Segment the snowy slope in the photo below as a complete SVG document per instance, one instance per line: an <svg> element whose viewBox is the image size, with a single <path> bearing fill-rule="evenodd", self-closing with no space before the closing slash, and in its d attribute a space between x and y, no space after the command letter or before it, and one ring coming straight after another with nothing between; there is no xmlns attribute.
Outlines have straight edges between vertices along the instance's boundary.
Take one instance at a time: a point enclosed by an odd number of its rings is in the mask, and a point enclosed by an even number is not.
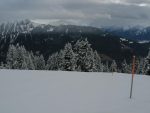
<svg viewBox="0 0 150 113"><path fill-rule="evenodd" d="M130 80L132 75L122 74L118 74L114 73L114 76L110 73L88 73L66 72L44 71L16 71L0 70L0 113L149 113L150 108L150 92L149 88L150 84L150 77L140 75L136 75L134 83L133 98L129 100Z"/></svg>

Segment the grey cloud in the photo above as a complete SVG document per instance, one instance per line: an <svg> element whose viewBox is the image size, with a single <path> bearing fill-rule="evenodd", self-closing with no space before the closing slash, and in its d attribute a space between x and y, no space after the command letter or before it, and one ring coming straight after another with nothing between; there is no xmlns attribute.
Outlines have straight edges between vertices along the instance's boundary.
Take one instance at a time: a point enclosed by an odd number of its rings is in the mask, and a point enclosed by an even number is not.
<svg viewBox="0 0 150 113"><path fill-rule="evenodd" d="M85 22L89 25L98 26L96 27L105 26L113 26L111 25L120 26L135 25L150 26L150 14L149 9L150 11L150 5L147 7L139 7L141 6L136 4L150 4L150 0L120 0L120 4L117 4L116 0L103 0L106 2L104 3L100 2L100 0L48 0L1 0L0 9L0 13L1 17L0 22L16 20L25 19L27 18L32 19L65 19L80 20L81 22ZM127 4L132 4L130 5L125 5Z"/></svg>
<svg viewBox="0 0 150 113"><path fill-rule="evenodd" d="M126 2L135 3L150 3L150 0L125 0Z"/></svg>

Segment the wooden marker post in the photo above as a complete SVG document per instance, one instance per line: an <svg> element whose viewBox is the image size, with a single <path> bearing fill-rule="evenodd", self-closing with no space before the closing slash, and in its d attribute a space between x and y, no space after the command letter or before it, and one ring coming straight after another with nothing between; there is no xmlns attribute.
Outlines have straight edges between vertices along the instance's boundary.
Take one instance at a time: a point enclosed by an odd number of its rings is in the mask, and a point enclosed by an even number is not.
<svg viewBox="0 0 150 113"><path fill-rule="evenodd" d="M133 56L132 71L132 76L131 83L130 96L130 100L132 97L132 93L133 87L133 83L135 71L135 56Z"/></svg>

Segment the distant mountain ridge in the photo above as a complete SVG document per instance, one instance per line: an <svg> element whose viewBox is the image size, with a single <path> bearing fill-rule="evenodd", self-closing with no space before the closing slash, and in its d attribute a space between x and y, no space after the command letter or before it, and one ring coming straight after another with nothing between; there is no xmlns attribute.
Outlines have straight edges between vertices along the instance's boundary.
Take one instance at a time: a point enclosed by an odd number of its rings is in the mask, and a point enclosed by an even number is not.
<svg viewBox="0 0 150 113"><path fill-rule="evenodd" d="M104 28L105 31L109 32L122 37L129 39L140 41L150 41L150 27L131 27L126 29L124 28L119 27L121 28L110 27L108 28Z"/></svg>
<svg viewBox="0 0 150 113"><path fill-rule="evenodd" d="M108 56L113 59L115 59L119 61L121 61L126 58L127 59L131 59L133 54L137 55L138 56L146 56L150 43L139 43L133 40L127 39L121 36L114 35L114 34L101 28L99 28L88 26L67 25L62 25L54 26L49 24L45 24L35 23L32 21L28 20L25 20L17 22L2 24L0 26L0 59L1 61L5 61L8 48L10 44L12 44L16 45L17 43L20 45L24 45L25 47L28 51L33 51L35 54L38 50L39 53L44 55L45 59L47 59L49 55L62 49L66 43L71 42L69 43L74 43L78 40L87 38L90 43L92 44L92 48L96 50L101 54L107 55Z"/></svg>

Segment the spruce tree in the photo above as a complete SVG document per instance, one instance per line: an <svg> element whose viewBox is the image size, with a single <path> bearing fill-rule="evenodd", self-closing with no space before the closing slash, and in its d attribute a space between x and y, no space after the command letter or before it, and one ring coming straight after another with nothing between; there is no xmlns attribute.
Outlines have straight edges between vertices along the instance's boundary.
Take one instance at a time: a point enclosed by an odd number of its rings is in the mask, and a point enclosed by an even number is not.
<svg viewBox="0 0 150 113"><path fill-rule="evenodd" d="M122 63L122 73L131 73L131 69L130 64L129 66L124 58L124 61Z"/></svg>
<svg viewBox="0 0 150 113"><path fill-rule="evenodd" d="M59 69L58 64L58 59L59 55L58 57L58 52L55 53L50 56L49 56L46 67L47 70L58 70Z"/></svg>
<svg viewBox="0 0 150 113"><path fill-rule="evenodd" d="M17 52L16 47L14 45L10 45L7 53L7 59L6 57L7 67L10 69L15 69L15 65Z"/></svg>
<svg viewBox="0 0 150 113"><path fill-rule="evenodd" d="M32 61L30 53L26 51L25 47L23 46L18 46L20 45L14 46L15 45L10 45L9 48L7 55L6 62L7 62L6 67L8 67L10 69L26 69L24 70L29 69L35 69L33 63L33 61Z"/></svg>
<svg viewBox="0 0 150 113"><path fill-rule="evenodd" d="M113 60L111 66L111 71L113 72L117 72L117 65L115 60Z"/></svg>
<svg viewBox="0 0 150 113"><path fill-rule="evenodd" d="M106 72L110 72L109 63L107 60L106 62L103 66L103 71Z"/></svg>
<svg viewBox="0 0 150 113"><path fill-rule="evenodd" d="M94 60L96 68L95 72L96 71L99 72L103 72L103 65L101 61L101 59L98 53L96 52L98 51L94 51Z"/></svg>
<svg viewBox="0 0 150 113"><path fill-rule="evenodd" d="M38 70L44 70L45 68L45 61L43 55L39 55L41 56L34 56L35 58L34 59L36 64L35 65L35 69Z"/></svg>
<svg viewBox="0 0 150 113"><path fill-rule="evenodd" d="M16 69L27 69L27 66L25 58L28 57L26 55L26 51L24 47L25 46L21 46L19 47L18 45L17 50L17 57L15 65Z"/></svg>
<svg viewBox="0 0 150 113"><path fill-rule="evenodd" d="M10 69L14 69L14 58L16 51L16 49L14 45L10 45L8 49L6 61L7 63L7 67Z"/></svg>
<svg viewBox="0 0 150 113"><path fill-rule="evenodd" d="M63 64L62 63L63 70L70 71L74 71L76 67L76 56L72 49L72 45L69 43L65 45L63 52L62 60Z"/></svg>
<svg viewBox="0 0 150 113"><path fill-rule="evenodd" d="M0 69L5 69L6 68L4 63L2 61L0 64Z"/></svg>
<svg viewBox="0 0 150 113"><path fill-rule="evenodd" d="M27 68L30 70L34 70L35 68L31 54L31 53L28 52L28 56L26 60Z"/></svg>
<svg viewBox="0 0 150 113"><path fill-rule="evenodd" d="M150 50L149 48L148 56L146 58L146 74L149 75L150 75Z"/></svg>
<svg viewBox="0 0 150 113"><path fill-rule="evenodd" d="M91 46L87 40L86 38L85 40L81 40L81 41L78 40L74 46L74 51L77 56L77 69L79 69L80 67L81 71L87 72L96 70L95 69L94 56L93 48L92 50Z"/></svg>

